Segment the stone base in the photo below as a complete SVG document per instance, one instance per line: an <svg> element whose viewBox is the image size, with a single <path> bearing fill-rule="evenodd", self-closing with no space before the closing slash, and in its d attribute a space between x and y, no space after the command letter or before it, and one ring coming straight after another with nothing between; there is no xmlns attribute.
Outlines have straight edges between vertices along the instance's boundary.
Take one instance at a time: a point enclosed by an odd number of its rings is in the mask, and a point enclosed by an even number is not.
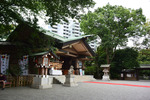
<svg viewBox="0 0 150 100"><path fill-rule="evenodd" d="M34 88L39 89L43 89L52 88L53 77L52 79L52 77L34 77L33 79L33 83L31 87Z"/></svg>
<svg viewBox="0 0 150 100"><path fill-rule="evenodd" d="M74 75L66 75L66 79L64 85L65 86L71 87L75 86L79 86L78 85L75 81L74 79Z"/></svg>
<svg viewBox="0 0 150 100"><path fill-rule="evenodd" d="M103 75L102 80L106 81L110 81L110 80L109 76L104 76Z"/></svg>

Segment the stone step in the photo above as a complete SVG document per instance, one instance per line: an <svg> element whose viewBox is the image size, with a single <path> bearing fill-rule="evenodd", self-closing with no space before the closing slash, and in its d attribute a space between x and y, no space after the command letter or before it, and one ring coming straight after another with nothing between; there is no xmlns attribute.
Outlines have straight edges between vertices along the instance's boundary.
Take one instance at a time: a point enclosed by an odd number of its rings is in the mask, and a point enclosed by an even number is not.
<svg viewBox="0 0 150 100"><path fill-rule="evenodd" d="M56 84L64 84L66 77L65 79L65 75L60 75L62 76L53 76L53 80L54 78L53 83Z"/></svg>
<svg viewBox="0 0 150 100"><path fill-rule="evenodd" d="M96 80L95 77L94 79L92 75L86 75L82 76L78 75L74 75L75 79L73 79L77 82L90 81L92 81ZM53 83L56 84L64 84L65 83L65 79L66 79L65 75L60 75L62 76L52 76L53 78Z"/></svg>
<svg viewBox="0 0 150 100"><path fill-rule="evenodd" d="M97 80L92 76L94 75L85 75L81 76L79 75L75 75L75 81L78 82L88 81L92 81Z"/></svg>

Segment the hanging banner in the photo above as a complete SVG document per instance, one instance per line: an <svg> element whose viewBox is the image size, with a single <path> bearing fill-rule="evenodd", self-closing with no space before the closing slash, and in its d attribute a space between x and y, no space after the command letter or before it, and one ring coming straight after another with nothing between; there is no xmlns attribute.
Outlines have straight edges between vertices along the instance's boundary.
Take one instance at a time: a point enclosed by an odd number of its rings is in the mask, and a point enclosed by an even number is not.
<svg viewBox="0 0 150 100"><path fill-rule="evenodd" d="M6 56L6 69L10 68L9 67L9 57L11 56L7 55Z"/></svg>
<svg viewBox="0 0 150 100"><path fill-rule="evenodd" d="M0 55L0 62L1 72L2 74L6 74L6 72L9 66L9 55L5 54L1 54L3 55Z"/></svg>
<svg viewBox="0 0 150 100"><path fill-rule="evenodd" d="M19 60L19 65L22 71L22 75L28 75L28 55L26 55L22 57L24 58Z"/></svg>

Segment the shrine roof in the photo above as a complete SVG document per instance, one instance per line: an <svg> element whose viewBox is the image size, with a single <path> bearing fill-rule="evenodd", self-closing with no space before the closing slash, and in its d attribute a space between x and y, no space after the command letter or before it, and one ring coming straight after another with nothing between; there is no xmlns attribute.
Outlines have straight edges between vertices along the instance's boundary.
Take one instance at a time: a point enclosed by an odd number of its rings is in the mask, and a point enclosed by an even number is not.
<svg viewBox="0 0 150 100"><path fill-rule="evenodd" d="M60 34L56 34L52 32L51 32L48 30L46 30L42 28L40 28L39 31L43 31L43 33L56 39L63 43L71 41L78 40L84 38L90 37L92 35L85 35L77 37L65 38L64 37L59 35Z"/></svg>
<svg viewBox="0 0 150 100"><path fill-rule="evenodd" d="M150 68L150 64L142 64L141 63L140 68Z"/></svg>
<svg viewBox="0 0 150 100"><path fill-rule="evenodd" d="M40 52L29 55L32 56L40 56L45 55L51 53L55 58L60 59L52 50L47 51L41 52Z"/></svg>
<svg viewBox="0 0 150 100"><path fill-rule="evenodd" d="M110 67L110 64L103 64L99 67Z"/></svg>
<svg viewBox="0 0 150 100"><path fill-rule="evenodd" d="M0 41L0 45L15 45L13 43L4 41Z"/></svg>
<svg viewBox="0 0 150 100"><path fill-rule="evenodd" d="M58 45L56 42L56 47L60 48L58 49L62 49L62 48L67 46L72 45L80 41L81 39L83 42L83 46L84 44L83 49L84 47L85 46L88 50L87 51L91 54L89 55L95 56L95 54L93 50L91 48L86 41L87 37L91 37L91 35L84 35L77 37L63 38L65 37L58 35L60 34L56 34L54 33L49 31L42 28L41 28L38 30L44 33L44 34L49 36L57 40L55 41L58 41ZM82 48L78 46L81 46L79 42L79 45L75 45L79 47L75 47L79 49L80 49Z"/></svg>

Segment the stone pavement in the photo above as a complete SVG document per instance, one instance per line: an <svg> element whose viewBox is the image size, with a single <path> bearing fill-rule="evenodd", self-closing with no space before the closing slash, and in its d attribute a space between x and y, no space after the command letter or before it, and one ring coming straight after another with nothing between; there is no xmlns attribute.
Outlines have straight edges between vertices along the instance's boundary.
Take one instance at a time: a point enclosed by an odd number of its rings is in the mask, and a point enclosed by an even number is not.
<svg viewBox="0 0 150 100"><path fill-rule="evenodd" d="M0 88L0 100L150 100L150 88L142 87L127 86L119 85L104 84L88 83L80 82L77 87L65 87L59 84L53 84L53 88L49 89L39 90L41 89L35 89L28 87L18 87L6 88L5 90L1 90ZM150 86L150 81L117 81L119 80L113 81L115 80L107 81L96 80L95 82L106 82L113 83L126 84L139 85L143 85Z"/></svg>

